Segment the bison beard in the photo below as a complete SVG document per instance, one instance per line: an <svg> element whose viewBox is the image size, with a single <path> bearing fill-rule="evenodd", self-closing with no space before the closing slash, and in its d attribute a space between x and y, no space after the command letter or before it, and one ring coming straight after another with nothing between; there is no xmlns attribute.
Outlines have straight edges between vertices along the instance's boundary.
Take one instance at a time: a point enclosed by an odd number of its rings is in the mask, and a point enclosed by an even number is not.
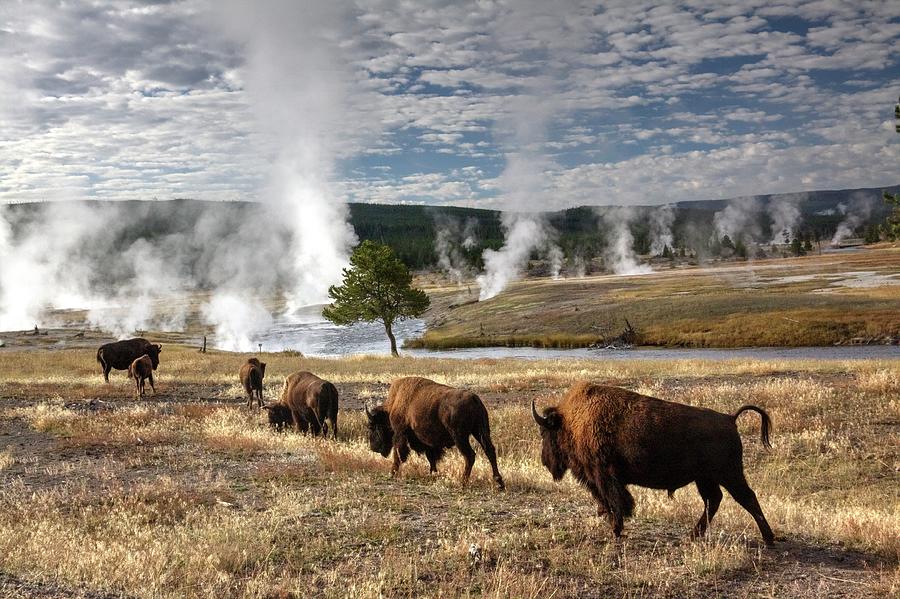
<svg viewBox="0 0 900 599"><path fill-rule="evenodd" d="M153 370L156 370L159 364L159 355L162 346L158 344L152 344L144 338L135 338L102 345L97 351L96 360L100 363L105 381L109 384L109 374L112 369L127 370L135 360L146 354L150 358Z"/></svg>
<svg viewBox="0 0 900 599"><path fill-rule="evenodd" d="M634 501L626 486L630 484L672 491L694 482L704 502L704 512L692 531L692 537L702 536L716 513L722 498L721 485L754 518L766 543L774 543L774 536L764 516L755 494L746 482L743 470L741 440L736 427L736 418L745 411L755 411L762 417L761 440L769 448L770 418L764 410L752 405L743 406L733 415L661 400L622 389L581 382L573 386L557 407L547 408L541 416L532 402L532 414L540 428L542 439L542 462L556 481L560 480L568 469L589 490L598 504L598 515L606 514L616 537L621 535L625 519L633 513Z"/></svg>
<svg viewBox="0 0 900 599"><path fill-rule="evenodd" d="M370 448L385 457L394 452L392 475L398 475L401 463L407 460L410 450L427 456L432 474L437 471L437 465L448 447L457 447L467 461L462 480L464 486L468 482L475 459L475 453L468 439L473 435L483 449L491 465L494 481L500 490L504 490L504 483L497 466L495 449L492 442L487 411L478 396L467 391L453 388L420 377L407 377L392 382L386 403L371 410L366 406L369 423Z"/></svg>

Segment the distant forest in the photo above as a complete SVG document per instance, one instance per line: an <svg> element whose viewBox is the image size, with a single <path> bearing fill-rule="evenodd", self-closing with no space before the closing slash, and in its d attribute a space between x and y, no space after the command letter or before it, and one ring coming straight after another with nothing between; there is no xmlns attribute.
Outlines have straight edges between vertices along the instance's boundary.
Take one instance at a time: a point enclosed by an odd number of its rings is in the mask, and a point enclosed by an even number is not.
<svg viewBox="0 0 900 599"><path fill-rule="evenodd" d="M724 250L738 250L754 241L765 243L774 237L768 205L784 201L795 202L800 214L786 244L796 239L802 244L828 243L848 214L857 211L856 218L851 221L853 236L877 241L879 227L891 210L882 199L882 191L897 192L900 186L891 187L757 196L748 227L757 231L757 239L724 239L716 235L715 214L726 209L732 200L691 201L675 203L671 252L712 257ZM497 249L503 245L503 230L499 211L462 208L400 205L350 204L351 222L361 240L372 239L390 245L407 265L415 269L427 269L437 265L436 235L440 228L450 225L463 226L470 221L474 244L467 248L458 248L468 264L481 269L481 255L485 248ZM585 262L603 254L609 233L601 215L612 208L583 206L545 214L546 220L556 235L556 242L570 262L577 256ZM635 252L640 255L651 254L651 214L658 206L640 206L634 208L629 224Z"/></svg>
<svg viewBox="0 0 900 599"><path fill-rule="evenodd" d="M789 203L796 206L795 223L783 243L808 248L817 241L828 244L841 223L850 224L851 235L877 241L880 226L892 209L882 200L882 192L900 192L900 185L888 188L824 191L755 197L751 202L724 200L682 202L675 204L670 225L671 239L661 256L708 257L742 255L753 251L757 243L768 243L773 237L770 204ZM445 256L449 248L457 264L464 264L467 269L481 269L484 248L500 249L504 239L500 212L471 208L365 204L358 203L349 205L350 221L360 240L370 239L389 244L410 268L418 270L439 267L439 245L443 239ZM175 244L209 230L211 221L224 233L247 230L259 204L244 202L221 203L180 199L171 201L59 202L56 219L77 218L74 204L81 204L119 225L109 230L111 238L88 240L85 247L70 249L74 252L95 253L99 264L103 253L128 247L139 239ZM565 262L585 264L602 255L612 233L604 214L618 209L610 207L580 207L544 214L555 244L563 250ZM40 233L48 226L47 235L61 227L44 225L49 203L5 205L4 213L14 235L30 231ZM636 254L646 256L652 252L654 214L658 214L659 206L632 207L628 222ZM716 232L716 213L726 213L729 206L742 206L743 226L753 234L726 240ZM202 274L205 262L199 257L190 267ZM254 229L244 234L252 248ZM202 254L202 248L193 248L194 253Z"/></svg>

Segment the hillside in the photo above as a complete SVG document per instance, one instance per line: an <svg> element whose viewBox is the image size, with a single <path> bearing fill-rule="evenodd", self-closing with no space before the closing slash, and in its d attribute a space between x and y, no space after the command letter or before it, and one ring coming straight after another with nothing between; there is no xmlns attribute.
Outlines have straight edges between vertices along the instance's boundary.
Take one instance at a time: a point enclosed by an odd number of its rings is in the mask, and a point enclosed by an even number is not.
<svg viewBox="0 0 900 599"><path fill-rule="evenodd" d="M481 268L481 254L485 248L499 248L504 241L499 211L457 207L363 204L349 205L350 222L360 240L372 239L391 245L406 264L415 269L430 269L439 263L435 243L439 229L466 234L473 240L470 247L455 246L464 262L475 268ZM223 230L241 229L258 210L259 204L247 202L215 202L177 199L168 201L136 201L114 202L82 201L7 205L5 210L15 236L21 230L40 228L47 208L69 213L76 204L103 211L117 212L116 219L128 221L116 229L118 238L111 245L125 247L142 238L149 240L192 235L198 225L214 219ZM807 239L829 240L846 216L841 211L858 210L855 235L862 236L867 228L884 220L888 210L881 198L882 187L756 196L754 206L747 208L749 226L754 228L761 241L772 238L772 220L767 207L780 202L789 202L797 206L798 215L795 233ZM607 231L601 216L612 208L583 206L545 214L557 240L569 261L577 257L587 262L600 255L607 242ZM675 248L685 248L689 254L704 255L711 251L708 245L714 231L714 216L735 200L722 199L676 203L671 228ZM658 206L637 206L632 208L629 226L637 254L650 253L650 215ZM885 189L892 192L900 191L900 185Z"/></svg>
<svg viewBox="0 0 900 599"><path fill-rule="evenodd" d="M702 267L664 267L651 274L636 276L601 275L553 280L548 277L526 279L511 284L500 296L477 302L477 289L436 284L426 288L433 304L425 316L429 329L421 339L408 342L409 346L436 349L487 346L525 346L565 348L604 345L624 330L626 318L638 332L635 344L653 346L717 347L778 346L819 346L843 343L897 343L900 336L900 248L883 247L861 251L848 251L786 259L723 263Z"/></svg>

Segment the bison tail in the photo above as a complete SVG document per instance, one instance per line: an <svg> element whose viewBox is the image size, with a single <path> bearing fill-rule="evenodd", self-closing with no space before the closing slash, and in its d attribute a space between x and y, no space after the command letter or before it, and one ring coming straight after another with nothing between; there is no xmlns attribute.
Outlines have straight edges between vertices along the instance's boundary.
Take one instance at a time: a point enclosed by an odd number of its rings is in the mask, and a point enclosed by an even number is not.
<svg viewBox="0 0 900 599"><path fill-rule="evenodd" d="M102 348L101 348L97 350L96 359L96 361L101 364L103 364L102 353Z"/></svg>
<svg viewBox="0 0 900 599"><path fill-rule="evenodd" d="M771 448L770 439L770 431L772 428L772 422L770 417L765 410L750 404L740 407L733 416L736 420L739 415L745 411L754 411L761 415L761 440L765 447Z"/></svg>

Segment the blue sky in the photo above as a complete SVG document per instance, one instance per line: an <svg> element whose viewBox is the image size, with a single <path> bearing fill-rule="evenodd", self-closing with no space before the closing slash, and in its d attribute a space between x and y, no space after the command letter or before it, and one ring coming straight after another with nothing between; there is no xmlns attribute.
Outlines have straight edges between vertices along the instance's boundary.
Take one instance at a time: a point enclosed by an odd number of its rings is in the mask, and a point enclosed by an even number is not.
<svg viewBox="0 0 900 599"><path fill-rule="evenodd" d="M875 1L603 2L536 1L456 3L376 0L338 3L172 1L168 2L5 2L0 5L0 202L86 198L119 199L175 198L266 200L275 192L273 164L288 165L303 177L322 178L315 188L339 201L398 202L529 210L588 204L642 204L818 189L879 186L900 183L900 136L893 132L893 106L900 94L900 3Z"/></svg>

